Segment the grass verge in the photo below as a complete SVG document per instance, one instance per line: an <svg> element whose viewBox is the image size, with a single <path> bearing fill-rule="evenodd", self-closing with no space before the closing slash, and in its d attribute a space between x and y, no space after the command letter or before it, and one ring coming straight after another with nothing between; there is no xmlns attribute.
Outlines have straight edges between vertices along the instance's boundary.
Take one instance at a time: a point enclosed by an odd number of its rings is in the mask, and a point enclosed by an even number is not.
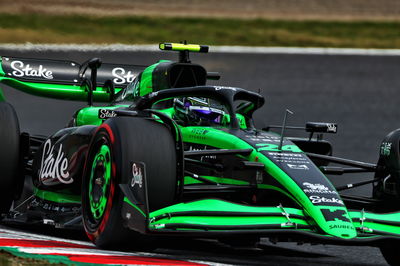
<svg viewBox="0 0 400 266"><path fill-rule="evenodd" d="M279 46L316 47L382 48L400 48L400 21L387 22L371 21L287 21L281 20L249 19L245 20L225 18L166 18L130 16L106 17L90 17L79 15L62 15L30 14L16 15L2 13L0 17L0 43L23 43L27 42L36 43L116 43L133 44L156 43L164 41L174 41L187 40L193 43L199 43L213 45Z"/></svg>

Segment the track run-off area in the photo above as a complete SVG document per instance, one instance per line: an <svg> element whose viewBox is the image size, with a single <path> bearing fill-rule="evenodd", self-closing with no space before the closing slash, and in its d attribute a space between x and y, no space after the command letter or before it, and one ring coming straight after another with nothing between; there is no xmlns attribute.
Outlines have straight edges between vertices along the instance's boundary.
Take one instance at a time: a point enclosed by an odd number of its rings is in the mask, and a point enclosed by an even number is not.
<svg viewBox="0 0 400 266"><path fill-rule="evenodd" d="M306 121L339 123L338 134L324 136L333 143L334 155L373 163L377 162L380 143L386 134L400 126L400 75L400 50L334 49L304 48L270 48L210 47L210 54L191 54L192 61L204 65L208 71L221 72L222 79L211 84L240 87L262 93L266 98L266 105L254 115L257 128L273 124L281 124L286 108L295 113L288 120L288 125L303 126ZM0 247L14 255L40 258L57 255L67 264L90 263L177 265L209 264L258 265L386 265L378 247L351 247L289 243L271 244L268 239L262 239L259 248L233 248L211 240L184 240L166 243L160 243L160 247L153 252L133 252L105 251L96 249L82 237L70 237L65 233L59 238L39 230L21 227L16 228L0 227ZM149 65L161 59L177 60L177 55L173 53L162 53L149 46L57 46L51 45L37 46L28 44L20 46L10 45L0 46L0 55L6 56L73 60L81 63L93 57L99 57L105 62L126 64ZM85 106L85 102L75 102L47 99L29 95L4 86L5 97L17 110L22 132L49 135L64 127L77 109ZM338 186L355 180L362 181L373 177L357 174L350 180L340 176L331 181ZM347 192L362 195L370 195L370 186ZM306 136L305 132L288 132L287 135Z"/></svg>

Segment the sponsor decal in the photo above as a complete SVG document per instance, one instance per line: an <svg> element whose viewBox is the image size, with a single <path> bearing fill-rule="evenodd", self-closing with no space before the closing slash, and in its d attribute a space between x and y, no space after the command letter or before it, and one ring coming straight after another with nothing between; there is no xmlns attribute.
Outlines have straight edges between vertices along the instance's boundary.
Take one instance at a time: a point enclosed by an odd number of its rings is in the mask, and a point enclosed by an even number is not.
<svg viewBox="0 0 400 266"><path fill-rule="evenodd" d="M29 203L29 207L32 208L41 208L47 211L50 211L64 213L70 213L68 212L78 213L80 210L79 206L75 206L79 204L74 205L70 204L66 205L67 204L62 204L50 203L47 201L42 200L37 198L33 198L33 200Z"/></svg>
<svg viewBox="0 0 400 266"><path fill-rule="evenodd" d="M392 145L392 143L387 142L383 142L381 145L380 150L380 154L384 156L389 156L391 151Z"/></svg>
<svg viewBox="0 0 400 266"><path fill-rule="evenodd" d="M195 139L199 139L203 140L207 138L206 137L205 135L210 131L203 129L192 129L191 131L191 135L190 133L189 138Z"/></svg>
<svg viewBox="0 0 400 266"><path fill-rule="evenodd" d="M334 124L327 124L327 132L330 133L336 133L337 131L337 126Z"/></svg>
<svg viewBox="0 0 400 266"><path fill-rule="evenodd" d="M304 164L300 165L296 164L287 164L288 167L292 169L299 170L309 170L308 166Z"/></svg>
<svg viewBox="0 0 400 266"><path fill-rule="evenodd" d="M303 185L304 186L303 191L307 193L310 193L315 194L313 193L320 194L337 194L337 192L335 191L329 190L329 188L321 184L312 184L308 182L304 182Z"/></svg>
<svg viewBox="0 0 400 266"><path fill-rule="evenodd" d="M329 228L332 229L343 229L354 230L355 228L351 225L329 225Z"/></svg>
<svg viewBox="0 0 400 266"><path fill-rule="evenodd" d="M298 153L288 153L272 152L268 152L268 155L274 160L278 163L283 163L288 164L286 163L292 164L309 165L310 163L308 158L302 154Z"/></svg>
<svg viewBox="0 0 400 266"><path fill-rule="evenodd" d="M52 144L49 138L44 145L41 162L41 166L39 172L39 177L42 182L48 179L56 179L65 184L71 184L73 181L68 171L68 161L63 151L63 146L61 143L58 148L56 156L54 156L54 152L55 148Z"/></svg>
<svg viewBox="0 0 400 266"><path fill-rule="evenodd" d="M53 75L52 71L46 69L43 65L39 65L39 67L38 68L34 68L29 65L29 64L25 65L22 61L12 61L10 65L13 70L10 74L9 72L8 75L12 75L16 77L39 77L47 79L53 79Z"/></svg>
<svg viewBox="0 0 400 266"><path fill-rule="evenodd" d="M132 188L135 187L136 183L139 187L140 188L142 188L143 183L143 179L142 170L136 163L133 163L132 166L132 176L131 186Z"/></svg>
<svg viewBox="0 0 400 266"><path fill-rule="evenodd" d="M256 171L256 183L258 184L262 184L264 180L263 176L263 172L261 171Z"/></svg>
<svg viewBox="0 0 400 266"><path fill-rule="evenodd" d="M199 129L195 128L197 129L192 129L191 133L199 135L204 135L208 133L209 131L205 129Z"/></svg>
<svg viewBox="0 0 400 266"><path fill-rule="evenodd" d="M112 118L117 116L116 112L113 110L103 109L99 109L98 113L98 117L101 119L103 119Z"/></svg>
<svg viewBox="0 0 400 266"><path fill-rule="evenodd" d="M280 137L275 136L271 136L262 134L257 134L259 135L245 135L245 137L254 142L257 143L273 142L278 143L280 142Z"/></svg>
<svg viewBox="0 0 400 266"><path fill-rule="evenodd" d="M189 151L200 151L207 150L207 146L199 146L201 145L197 146L192 146L193 145L189 146L188 152ZM205 155L207 156L202 156L200 157L200 161L203 161L205 159L217 159L217 156L215 155Z"/></svg>
<svg viewBox="0 0 400 266"><path fill-rule="evenodd" d="M309 198L312 202L313 203L317 204L320 203L333 203L337 204L344 205L342 200L341 200L337 198L331 197L333 198L328 198L317 196L310 196Z"/></svg>
<svg viewBox="0 0 400 266"><path fill-rule="evenodd" d="M321 209L321 211L326 221L334 221L339 220L341 221L350 223L351 222L346 211L342 209L330 210L332 209Z"/></svg>
<svg viewBox="0 0 400 266"><path fill-rule="evenodd" d="M136 76L136 75L131 72L133 71L127 71L123 68L121 67L117 67L112 69L112 74L114 78L113 81L114 83L119 85L132 82Z"/></svg>

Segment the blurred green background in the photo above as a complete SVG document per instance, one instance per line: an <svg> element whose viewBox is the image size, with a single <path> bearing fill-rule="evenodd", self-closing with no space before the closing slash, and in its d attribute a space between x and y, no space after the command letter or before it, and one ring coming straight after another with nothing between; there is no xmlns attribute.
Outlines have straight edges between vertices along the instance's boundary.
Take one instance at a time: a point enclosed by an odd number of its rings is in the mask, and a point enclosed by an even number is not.
<svg viewBox="0 0 400 266"><path fill-rule="evenodd" d="M80 0L13 0L0 0L0 43L7 43L107 43L141 44L187 40L193 43L202 43L212 45L282 46L317 47L384 48L400 48L400 0L382 0L378 1L364 0L264 0L221 0L217 1L205 0L176 0L168 1L150 0L146 1L126 0Z"/></svg>

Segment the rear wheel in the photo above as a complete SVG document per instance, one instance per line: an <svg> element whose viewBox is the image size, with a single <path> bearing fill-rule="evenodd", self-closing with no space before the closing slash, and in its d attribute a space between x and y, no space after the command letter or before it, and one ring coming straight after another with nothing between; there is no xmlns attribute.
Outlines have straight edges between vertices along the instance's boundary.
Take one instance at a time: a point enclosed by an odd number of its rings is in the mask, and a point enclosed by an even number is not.
<svg viewBox="0 0 400 266"><path fill-rule="evenodd" d="M170 205L174 199L176 188L176 162L175 143L170 132L164 124L142 118L122 117L117 117L108 120L98 129L93 138L89 149L85 167L82 189L82 203L83 221L86 232L90 239L98 246L104 248L126 247L139 248L147 247L149 238L126 228L121 215L121 210L124 196L118 185L131 183L132 179L132 162L144 162L146 169L146 177L148 188L149 207L151 211Z"/></svg>
<svg viewBox="0 0 400 266"><path fill-rule="evenodd" d="M14 108L8 102L0 102L0 169L1 173L0 178L0 213L4 213L8 212L12 203L16 189L19 171L20 157L20 132L18 119Z"/></svg>

